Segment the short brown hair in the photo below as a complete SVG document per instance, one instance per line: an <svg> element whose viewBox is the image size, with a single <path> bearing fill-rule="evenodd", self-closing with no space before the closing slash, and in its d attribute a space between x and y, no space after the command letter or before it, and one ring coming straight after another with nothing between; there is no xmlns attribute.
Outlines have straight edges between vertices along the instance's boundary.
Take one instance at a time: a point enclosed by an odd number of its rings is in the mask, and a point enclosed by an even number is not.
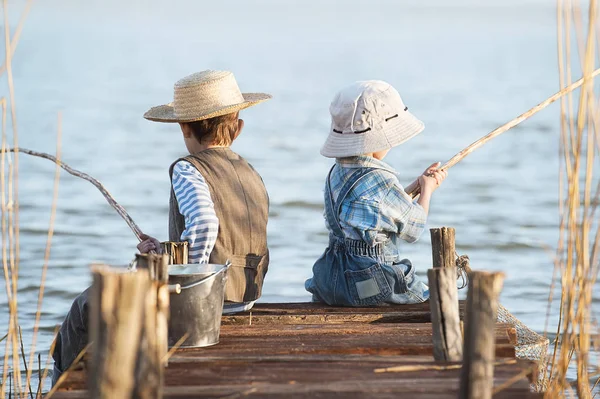
<svg viewBox="0 0 600 399"><path fill-rule="evenodd" d="M227 146L231 145L236 135L238 128L239 112L228 114L194 122L188 123L195 137L199 143L208 142L213 145L223 146Z"/></svg>

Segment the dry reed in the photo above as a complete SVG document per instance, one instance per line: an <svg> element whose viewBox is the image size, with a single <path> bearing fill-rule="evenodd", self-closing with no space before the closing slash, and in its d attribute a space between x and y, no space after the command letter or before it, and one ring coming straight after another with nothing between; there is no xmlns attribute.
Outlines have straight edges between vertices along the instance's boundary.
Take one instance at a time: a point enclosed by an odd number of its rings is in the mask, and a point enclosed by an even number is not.
<svg viewBox="0 0 600 399"><path fill-rule="evenodd" d="M10 381L8 395L20 398L33 397L34 393L31 387L31 377L33 372L35 347L41 312L41 303L43 299L44 284L53 229L58 183L58 166L55 181L53 205L44 266L38 299L38 305L29 362L26 362L25 351L18 320L17 284L19 272L19 256L20 246L19 221L18 174L19 170L18 137L15 96L12 69L12 58L18 43L26 19L34 0L27 0L11 40L8 6L7 0L3 0L4 24L5 59L0 69L0 76L6 71L8 87L8 100L4 97L0 99L2 110L2 130L0 164L0 186L2 245L2 269L5 282L9 313L9 320L5 346L4 361L2 367L2 380L0 386L0 397L7 397L6 380ZM13 154L7 153L8 145L8 115L10 111L12 135L12 146L18 150ZM38 357L39 386L35 393L36 397L41 397L42 393L41 358ZM20 364L21 359L27 376L23 386ZM8 369L12 362L12 374Z"/></svg>
<svg viewBox="0 0 600 399"><path fill-rule="evenodd" d="M600 145L599 113L598 102L595 98L593 72L596 67L597 50L599 35L597 0L590 0L585 20L580 1L558 0L557 13L559 80L561 89L571 84L573 70L572 31L574 31L584 81L575 100L572 92L561 100L560 149L561 167L559 180L560 200L559 211L560 215L559 236L555 266L555 275L560 275L561 287L560 311L549 376L549 384L546 394L548 398L578 397L591 398L595 383L590 385L590 371L594 369L591 359L591 337L599 332L593 330L592 294L598 272L598 256L600 249L600 227L594 217L600 194L598 183L594 185L594 176L598 165ZM573 382L567 377L571 369L575 370L577 378ZM552 302L552 290L548 301Z"/></svg>
<svg viewBox="0 0 600 399"><path fill-rule="evenodd" d="M58 161L55 170L52 205L46 245L41 277L36 315L34 326L32 342L30 350L29 363L29 368L26 375L26 385L30 386L33 368L33 363L38 332L41 319L41 313L44 294L46 277L50 256L52 241L54 230L54 223L56 212L58 196L58 192L60 177L61 140L62 134L62 118L60 112L58 116L56 158ZM41 392L43 383L40 378L40 386L37 390Z"/></svg>

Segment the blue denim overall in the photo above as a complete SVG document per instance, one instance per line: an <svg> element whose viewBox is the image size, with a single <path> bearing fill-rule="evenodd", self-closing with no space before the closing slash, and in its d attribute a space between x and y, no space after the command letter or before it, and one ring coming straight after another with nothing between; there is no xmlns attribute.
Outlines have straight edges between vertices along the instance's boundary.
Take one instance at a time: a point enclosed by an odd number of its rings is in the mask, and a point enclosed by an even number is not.
<svg viewBox="0 0 600 399"><path fill-rule="evenodd" d="M313 300L327 303L329 305L354 306L370 306L385 303L404 304L421 303L429 298L429 288L416 276L414 267L407 259L399 260L397 241L395 235L372 246L363 241L346 238L340 224L339 217L343 201L361 179L371 173L383 170L374 168L359 168L348 180L342 188L336 202L333 201L329 175L327 179L325 194L325 217L330 230L329 246L313 266L313 277L305 281L305 289L313 294Z"/></svg>

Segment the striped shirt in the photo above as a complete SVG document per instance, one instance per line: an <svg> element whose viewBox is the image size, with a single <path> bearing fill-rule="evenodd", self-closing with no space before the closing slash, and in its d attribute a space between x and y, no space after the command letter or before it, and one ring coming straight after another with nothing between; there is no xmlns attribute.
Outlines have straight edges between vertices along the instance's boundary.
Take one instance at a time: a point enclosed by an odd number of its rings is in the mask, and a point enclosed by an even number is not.
<svg viewBox="0 0 600 399"><path fill-rule="evenodd" d="M180 239L189 243L189 263L209 263L209 259L217 238L219 226L219 221L214 209L214 205L206 181L197 169L187 161L179 161L174 165L172 177L172 185L178 203L179 211L185 220L185 229L182 233Z"/></svg>
<svg viewBox="0 0 600 399"><path fill-rule="evenodd" d="M386 240L391 235L396 235L403 240L410 242L416 241L424 231L427 215L422 206L412 200L399 182L397 172L387 164L374 158L365 156L341 158L336 159L336 165L331 174L330 181L334 202L344 185L357 168L366 167L380 169L386 172L375 172L367 175L356 185L344 200L339 217L342 230L347 238L364 241L370 245Z"/></svg>

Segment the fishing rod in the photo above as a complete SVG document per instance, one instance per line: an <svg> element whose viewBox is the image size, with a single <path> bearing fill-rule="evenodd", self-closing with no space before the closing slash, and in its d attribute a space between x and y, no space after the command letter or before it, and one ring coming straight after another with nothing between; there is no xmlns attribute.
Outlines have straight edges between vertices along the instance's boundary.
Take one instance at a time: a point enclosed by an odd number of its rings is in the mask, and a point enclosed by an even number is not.
<svg viewBox="0 0 600 399"><path fill-rule="evenodd" d="M544 101L517 117L489 133L462 150L440 167L440 170L447 170L458 163L468 155L489 141L514 127L543 109L570 92L583 85L584 81L595 77L600 74L600 67L590 74L589 78L584 77L559 91ZM421 191L418 186L406 192L414 199Z"/></svg>
<svg viewBox="0 0 600 399"><path fill-rule="evenodd" d="M14 148L9 148L4 151L0 150L0 153L5 152L17 152L50 160L72 175L83 179L94 185L102 194L108 202L124 220L133 232L138 240L142 241L142 232L141 230L122 206L115 200L104 186L96 179L87 174L77 170L64 163L52 155L19 147L18 149Z"/></svg>
<svg viewBox="0 0 600 399"><path fill-rule="evenodd" d="M472 152L494 138L514 127L570 92L583 85L584 81L592 79L600 74L600 68L592 72L588 78L582 78L561 90L539 104L505 124L499 127L473 143L455 155L443 165L439 169L447 170L459 162ZM18 149L14 148L8 148L0 152L18 152L50 160L72 175L83 179L91 183L100 191L107 201L117 212L124 220L133 232L138 240L142 241L141 237L143 234L141 230L122 206L116 202L116 201L99 181L85 173L75 170L52 155L31 150L19 147ZM408 191L409 195L414 198L420 193L420 188L416 187Z"/></svg>

